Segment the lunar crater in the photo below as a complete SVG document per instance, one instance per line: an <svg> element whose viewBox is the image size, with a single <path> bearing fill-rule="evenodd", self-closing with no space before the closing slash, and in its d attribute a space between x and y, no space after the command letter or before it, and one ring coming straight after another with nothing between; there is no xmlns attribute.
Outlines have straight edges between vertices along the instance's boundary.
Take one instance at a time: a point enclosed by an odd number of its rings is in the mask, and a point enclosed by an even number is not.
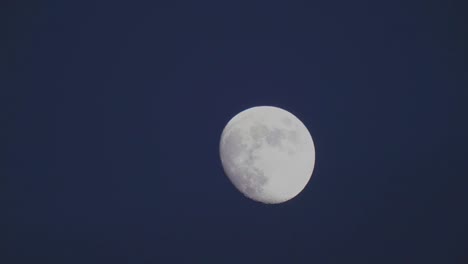
<svg viewBox="0 0 468 264"><path fill-rule="evenodd" d="M266 142L270 145L274 147L281 147L283 146L282 142L285 138L285 134L284 131L276 128L277 129L270 130L268 134L266 136Z"/></svg>
<svg viewBox="0 0 468 264"><path fill-rule="evenodd" d="M268 179L260 169L256 168L255 163L256 158L255 155L255 151L261 147L261 143L258 140L265 128L260 126L251 130L250 136L254 139L249 145L247 142L247 138L240 133L242 133L241 129L232 129L226 137L222 144L222 150L225 154L227 169L230 173L239 175L241 176L232 182L239 188L244 190L245 194L250 197L254 197L262 192L262 186L267 183Z"/></svg>

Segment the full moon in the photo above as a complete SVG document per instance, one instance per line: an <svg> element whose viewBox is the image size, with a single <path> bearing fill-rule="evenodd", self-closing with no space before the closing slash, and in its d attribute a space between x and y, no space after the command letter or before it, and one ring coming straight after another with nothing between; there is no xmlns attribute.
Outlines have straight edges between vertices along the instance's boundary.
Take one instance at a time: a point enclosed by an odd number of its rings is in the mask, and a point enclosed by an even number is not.
<svg viewBox="0 0 468 264"><path fill-rule="evenodd" d="M281 203L292 199L302 191L311 177L315 163L315 147L311 136L305 125L295 116L289 112L280 108L269 106L259 106L247 109L234 116L227 124L222 133L220 143L220 157L224 171L234 186L247 197L256 201L269 204Z"/></svg>

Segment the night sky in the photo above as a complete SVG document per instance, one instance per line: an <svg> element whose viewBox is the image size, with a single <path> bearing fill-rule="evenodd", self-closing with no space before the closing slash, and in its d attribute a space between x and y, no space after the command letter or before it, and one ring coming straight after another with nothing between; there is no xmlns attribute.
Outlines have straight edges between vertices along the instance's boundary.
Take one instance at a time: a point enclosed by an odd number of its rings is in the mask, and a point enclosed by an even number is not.
<svg viewBox="0 0 468 264"><path fill-rule="evenodd" d="M5 1L0 4L1 37L0 46L0 205L0 264L28 263L69 264L102 263L468 263L468 13L464 1L217 1ZM316 164L310 183L296 198L280 205L267 205L252 201L239 193L224 174L219 157L219 139L225 124L238 112L257 105L272 105L286 109L302 120L315 140Z"/></svg>

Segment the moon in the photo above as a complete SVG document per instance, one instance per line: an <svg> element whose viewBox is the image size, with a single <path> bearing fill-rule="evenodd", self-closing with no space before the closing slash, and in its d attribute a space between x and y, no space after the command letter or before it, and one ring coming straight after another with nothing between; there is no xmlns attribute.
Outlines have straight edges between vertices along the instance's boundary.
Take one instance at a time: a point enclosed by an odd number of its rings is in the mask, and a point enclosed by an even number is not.
<svg viewBox="0 0 468 264"><path fill-rule="evenodd" d="M234 186L242 193L249 198L262 203L273 204L283 203L297 196L305 187L309 181L315 165L315 148L313 140L306 126L293 114L281 108L270 106L258 106L244 110L232 118L225 127L221 135L219 151L223 169Z"/></svg>

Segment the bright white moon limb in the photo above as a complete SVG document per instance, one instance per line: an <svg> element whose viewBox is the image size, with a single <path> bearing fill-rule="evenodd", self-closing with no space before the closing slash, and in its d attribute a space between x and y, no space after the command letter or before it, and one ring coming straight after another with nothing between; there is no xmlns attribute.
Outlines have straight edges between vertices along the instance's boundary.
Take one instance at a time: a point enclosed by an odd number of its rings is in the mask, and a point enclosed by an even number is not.
<svg viewBox="0 0 468 264"><path fill-rule="evenodd" d="M293 198L302 191L308 182L313 172L315 161L315 148L311 135L303 123L295 116L289 112L280 108L269 106L259 106L250 108L239 113L230 120L222 132L220 143L220 156L225 173L237 189L246 196L256 201L272 204L285 202Z"/></svg>

